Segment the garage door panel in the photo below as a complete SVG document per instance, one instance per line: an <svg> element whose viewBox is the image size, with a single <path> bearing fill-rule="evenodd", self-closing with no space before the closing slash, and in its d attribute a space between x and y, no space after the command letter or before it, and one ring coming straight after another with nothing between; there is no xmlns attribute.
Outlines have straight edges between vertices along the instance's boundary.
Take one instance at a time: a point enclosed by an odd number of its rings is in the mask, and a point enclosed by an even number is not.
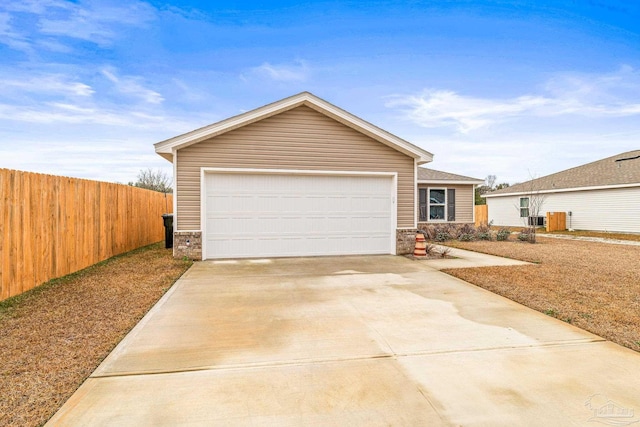
<svg viewBox="0 0 640 427"><path fill-rule="evenodd" d="M396 228L392 223L393 213L392 192L393 182L391 177L306 175L236 174L206 174L205 180L206 204L206 258L262 257L386 253L391 253L392 232Z"/></svg>

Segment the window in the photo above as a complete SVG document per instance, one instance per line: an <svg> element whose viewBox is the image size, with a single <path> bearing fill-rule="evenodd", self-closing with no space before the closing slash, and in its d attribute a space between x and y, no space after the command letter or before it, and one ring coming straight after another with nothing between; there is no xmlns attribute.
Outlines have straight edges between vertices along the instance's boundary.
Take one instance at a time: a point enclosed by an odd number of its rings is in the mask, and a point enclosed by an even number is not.
<svg viewBox="0 0 640 427"><path fill-rule="evenodd" d="M455 221L455 189L434 188L424 189L419 189L419 221Z"/></svg>
<svg viewBox="0 0 640 427"><path fill-rule="evenodd" d="M429 189L429 220L445 220L446 194L445 189Z"/></svg>
<svg viewBox="0 0 640 427"><path fill-rule="evenodd" d="M527 197L522 197L518 200L520 200L519 207L520 205L520 217L523 218L529 217L529 198Z"/></svg>

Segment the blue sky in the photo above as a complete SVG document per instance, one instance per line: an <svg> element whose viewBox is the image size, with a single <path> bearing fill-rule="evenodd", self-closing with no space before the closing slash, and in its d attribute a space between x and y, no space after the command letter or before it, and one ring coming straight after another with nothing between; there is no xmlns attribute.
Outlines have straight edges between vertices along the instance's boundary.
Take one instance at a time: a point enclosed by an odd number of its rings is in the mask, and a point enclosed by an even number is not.
<svg viewBox="0 0 640 427"><path fill-rule="evenodd" d="M265 2L4 0L0 5L0 167L119 182L134 181L139 169L161 168L171 173L171 164L155 154L153 143L306 90L435 154L432 168L482 178L493 173L499 182L516 183L640 147L640 2L632 1L577 0L571 1L275 1Z"/></svg>

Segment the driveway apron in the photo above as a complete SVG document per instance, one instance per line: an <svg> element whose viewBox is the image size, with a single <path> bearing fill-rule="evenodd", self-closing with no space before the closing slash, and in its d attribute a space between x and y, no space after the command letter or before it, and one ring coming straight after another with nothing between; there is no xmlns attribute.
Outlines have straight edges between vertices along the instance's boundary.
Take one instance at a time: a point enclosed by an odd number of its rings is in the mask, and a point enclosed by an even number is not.
<svg viewBox="0 0 640 427"><path fill-rule="evenodd" d="M397 256L357 256L196 262L116 348L46 425L78 426L269 425L283 426L318 425L520 426L628 425L640 422L640 355L582 330L440 272L439 268L518 264L522 263L458 250L452 260L416 261Z"/></svg>

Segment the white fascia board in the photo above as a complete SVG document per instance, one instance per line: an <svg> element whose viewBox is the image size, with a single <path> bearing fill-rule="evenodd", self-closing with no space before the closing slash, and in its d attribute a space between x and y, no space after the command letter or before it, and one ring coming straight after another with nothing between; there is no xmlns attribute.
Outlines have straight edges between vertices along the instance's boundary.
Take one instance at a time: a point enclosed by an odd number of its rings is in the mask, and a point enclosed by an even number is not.
<svg viewBox="0 0 640 427"><path fill-rule="evenodd" d="M484 183L484 181L479 180L475 181L451 180L418 180L418 184L440 184L444 185L448 184L455 185L479 185Z"/></svg>
<svg viewBox="0 0 640 427"><path fill-rule="evenodd" d="M640 183L634 183L632 184L625 184L602 186L579 187L571 188L557 189L545 190L535 191L537 190L529 191L522 191L509 193L493 194L484 194L480 197L491 198L503 197L512 196L517 196L535 194L550 194L554 193L575 192L583 191L602 190L610 189L627 188L640 187Z"/></svg>
<svg viewBox="0 0 640 427"><path fill-rule="evenodd" d="M414 145L367 122L307 92L299 94L256 109L166 140L154 144L155 150L160 155L172 153L173 149L177 150L215 136L299 106L305 105L381 142L417 160L419 165L433 161L433 154Z"/></svg>

